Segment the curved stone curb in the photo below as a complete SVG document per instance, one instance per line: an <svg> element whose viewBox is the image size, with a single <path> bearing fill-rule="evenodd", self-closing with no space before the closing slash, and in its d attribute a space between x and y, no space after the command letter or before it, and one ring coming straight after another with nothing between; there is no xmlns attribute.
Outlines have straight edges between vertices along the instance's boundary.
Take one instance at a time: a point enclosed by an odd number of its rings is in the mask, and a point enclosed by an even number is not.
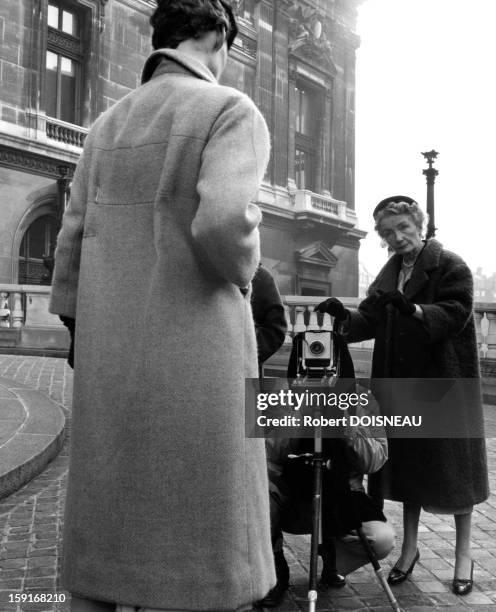
<svg viewBox="0 0 496 612"><path fill-rule="evenodd" d="M0 499L10 495L42 471L45 467L58 453L62 447L65 435L65 416L60 407L46 396L15 381L0 377L0 432L4 435L0 435Z"/></svg>

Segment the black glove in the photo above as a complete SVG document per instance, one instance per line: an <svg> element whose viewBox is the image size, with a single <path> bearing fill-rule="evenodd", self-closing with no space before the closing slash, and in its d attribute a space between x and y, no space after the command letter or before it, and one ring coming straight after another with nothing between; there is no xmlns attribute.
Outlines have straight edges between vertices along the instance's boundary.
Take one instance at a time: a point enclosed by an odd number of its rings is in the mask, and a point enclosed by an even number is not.
<svg viewBox="0 0 496 612"><path fill-rule="evenodd" d="M349 316L349 312L344 306L341 301L336 298L331 297L317 305L314 309L314 311L323 313L327 313L334 317L338 321L343 321Z"/></svg>
<svg viewBox="0 0 496 612"><path fill-rule="evenodd" d="M69 365L73 370L74 366L74 348L75 326L76 323L74 318L59 315L59 317L62 322L67 328L70 334L71 339L68 357L67 361Z"/></svg>
<svg viewBox="0 0 496 612"><path fill-rule="evenodd" d="M398 290L395 290L387 292L377 291L378 296L375 304L379 307L384 307L388 304L392 305L402 314L408 316L413 315L416 310L415 304L407 298Z"/></svg>

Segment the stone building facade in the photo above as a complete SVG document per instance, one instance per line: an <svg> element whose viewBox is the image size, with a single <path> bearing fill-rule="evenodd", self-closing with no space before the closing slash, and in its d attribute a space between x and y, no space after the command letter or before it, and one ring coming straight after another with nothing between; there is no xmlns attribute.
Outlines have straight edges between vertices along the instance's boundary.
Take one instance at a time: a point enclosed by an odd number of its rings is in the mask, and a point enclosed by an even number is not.
<svg viewBox="0 0 496 612"><path fill-rule="evenodd" d="M354 205L354 113L355 53L359 40L354 32L358 0L231 0L240 20L240 31L221 82L243 90L255 100L269 124L273 146L271 160L258 200L264 214L262 233L263 262L273 271L283 294L356 296L358 291L358 248L364 233L358 229ZM0 7L0 283L49 284L53 250L72 175L88 129L98 115L139 84L140 70L151 49L148 19L156 3L152 0L2 0Z"/></svg>

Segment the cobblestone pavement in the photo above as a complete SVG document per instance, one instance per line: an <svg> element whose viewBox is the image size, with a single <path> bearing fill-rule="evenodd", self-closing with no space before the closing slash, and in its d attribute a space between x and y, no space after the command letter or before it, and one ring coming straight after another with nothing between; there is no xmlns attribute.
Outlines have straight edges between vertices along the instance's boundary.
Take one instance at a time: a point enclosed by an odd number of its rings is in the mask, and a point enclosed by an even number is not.
<svg viewBox="0 0 496 612"><path fill-rule="evenodd" d="M62 451L43 473L14 494L0 501L0 612L26 610L69 611L69 595L59 587L58 571L63 511L68 458L67 441ZM488 501L475 508L472 540L475 563L475 584L473 592L464 598L457 597L450 592L449 586L453 576L455 531L452 517L422 514L420 532L420 561L413 574L413 579L394 589L402 610L413 612L439 610L458 611L496 611L496 439L487 440L492 494ZM0 376L12 379L44 393L60 405L69 417L72 391L72 373L62 359L0 355ZM391 609L381 588L376 581L371 567L365 567L351 575L347 587L318 597L317 609L324 611L365 610L383 612ZM307 609L307 575L309 552L308 536L289 536L286 543L286 554L291 567L291 589L283 605L277 609L281 612L296 612ZM401 539L401 505L387 502L385 512ZM9 602L17 596L30 597L49 595L67 597L66 603ZM394 552L382 564L386 573L399 554ZM496 420L496 407L486 407L486 419Z"/></svg>

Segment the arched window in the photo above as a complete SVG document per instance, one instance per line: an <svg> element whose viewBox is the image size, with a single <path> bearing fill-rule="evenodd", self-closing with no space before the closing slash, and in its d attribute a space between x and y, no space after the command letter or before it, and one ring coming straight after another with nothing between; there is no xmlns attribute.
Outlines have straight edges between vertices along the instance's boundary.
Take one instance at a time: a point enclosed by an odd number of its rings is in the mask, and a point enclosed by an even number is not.
<svg viewBox="0 0 496 612"><path fill-rule="evenodd" d="M35 219L28 228L23 237L20 248L19 255L19 284L50 284L51 280L51 269L50 264L54 263L49 261L53 256L57 234L60 226L57 218L52 215L46 214Z"/></svg>

